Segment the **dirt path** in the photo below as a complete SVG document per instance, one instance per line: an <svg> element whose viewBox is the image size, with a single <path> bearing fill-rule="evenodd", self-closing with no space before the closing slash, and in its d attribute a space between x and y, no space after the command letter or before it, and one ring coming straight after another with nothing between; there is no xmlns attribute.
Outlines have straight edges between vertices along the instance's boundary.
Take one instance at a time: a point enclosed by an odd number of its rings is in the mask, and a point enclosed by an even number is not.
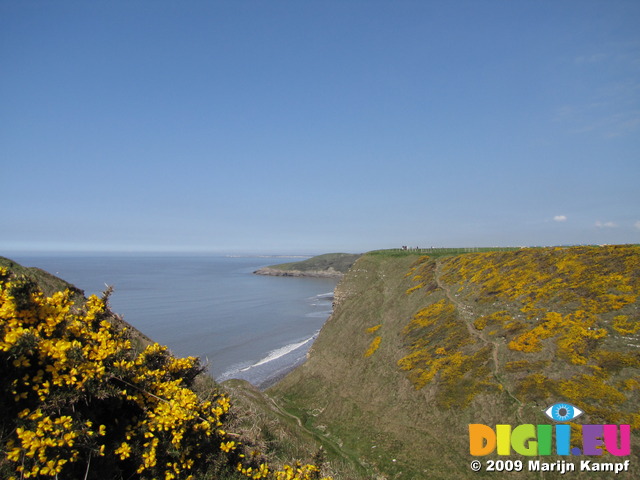
<svg viewBox="0 0 640 480"><path fill-rule="evenodd" d="M308 431L306 427L303 424L301 420L298 416L292 414L280 407L276 401L271 397L267 397L267 398L273 406L275 411L281 415L285 417L289 418L295 421L299 427L303 429Z"/></svg>
<svg viewBox="0 0 640 480"><path fill-rule="evenodd" d="M487 339L480 331L475 328L474 323L476 316L473 311L473 308L460 301L452 290L453 286L448 285L441 279L442 271L442 264L438 262L434 275L438 287L442 289L449 301L455 306L456 310L464 322L470 334L475 337L483 343L492 347L493 374L495 379L502 386L504 391L518 404L517 416L519 417L523 406L522 402L513 395L508 387L502 380L500 374L501 372L499 358L500 341Z"/></svg>
<svg viewBox="0 0 640 480"><path fill-rule="evenodd" d="M441 280L442 270L440 262L435 271L435 279L437 284L444 292L449 301L454 305L461 318L462 318L470 334L478 339L483 343L492 346L492 357L494 366L493 370L494 376L498 377L499 369L499 360L498 356L499 342L488 340L480 331L476 329L474 325L475 317L472 308L466 305L459 300L456 295L451 292L452 286L448 285Z"/></svg>

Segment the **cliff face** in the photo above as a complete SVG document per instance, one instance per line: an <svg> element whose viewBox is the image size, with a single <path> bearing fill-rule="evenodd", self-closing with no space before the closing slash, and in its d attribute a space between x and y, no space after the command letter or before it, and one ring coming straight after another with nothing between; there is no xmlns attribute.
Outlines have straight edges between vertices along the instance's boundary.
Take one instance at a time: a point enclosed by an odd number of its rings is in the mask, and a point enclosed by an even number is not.
<svg viewBox="0 0 640 480"><path fill-rule="evenodd" d="M634 246L527 249L508 252L490 252L439 258L415 255L367 254L358 260L336 288L334 311L310 351L309 360L268 392L285 406L301 413L308 426L342 447L354 460L386 478L467 478L470 460L468 425L472 423L495 424L552 424L543 411L559 401L569 402L586 413L576 423L572 445L580 445L577 424L629 424L635 433L640 426L640 324L638 296L640 289L640 248ZM632 450L630 479L640 474L639 434L632 433ZM536 458L549 462L582 458L550 456ZM574 478L591 478L592 472L575 472ZM527 472L514 476L535 477Z"/></svg>

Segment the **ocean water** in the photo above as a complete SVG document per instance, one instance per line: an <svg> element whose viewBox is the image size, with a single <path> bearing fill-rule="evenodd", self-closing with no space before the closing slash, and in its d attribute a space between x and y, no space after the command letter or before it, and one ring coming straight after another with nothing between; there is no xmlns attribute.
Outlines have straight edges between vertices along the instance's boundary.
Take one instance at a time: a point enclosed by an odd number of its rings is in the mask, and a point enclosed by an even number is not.
<svg viewBox="0 0 640 480"><path fill-rule="evenodd" d="M302 363L314 339L331 312L335 279L258 276L251 273L262 266L299 260L294 258L234 257L206 255L152 255L130 254L90 255L86 254L14 255L9 257L25 266L38 267L56 275L84 290L86 294L100 294L109 284L115 288L110 300L111 309L155 341L167 345L176 356L198 356L207 364L209 373L219 381L234 378L242 378L258 386L267 385L293 367Z"/></svg>

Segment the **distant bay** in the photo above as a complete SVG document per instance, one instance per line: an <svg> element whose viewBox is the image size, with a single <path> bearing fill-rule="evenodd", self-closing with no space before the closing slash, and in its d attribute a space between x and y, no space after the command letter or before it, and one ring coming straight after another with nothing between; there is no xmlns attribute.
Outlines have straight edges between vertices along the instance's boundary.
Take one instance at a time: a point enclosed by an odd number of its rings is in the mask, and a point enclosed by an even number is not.
<svg viewBox="0 0 640 480"><path fill-rule="evenodd" d="M170 255L148 254L65 254L21 254L5 255L25 266L41 268L83 289L86 295L99 294L109 285L115 288L110 300L111 309L155 341L167 345L176 356L198 356L207 364L209 373L216 379L243 378L258 386L267 384L302 362L317 333L331 313L333 293L337 280L328 278L269 277L254 275L253 271L270 264L301 260L282 256L277 258L174 254Z"/></svg>

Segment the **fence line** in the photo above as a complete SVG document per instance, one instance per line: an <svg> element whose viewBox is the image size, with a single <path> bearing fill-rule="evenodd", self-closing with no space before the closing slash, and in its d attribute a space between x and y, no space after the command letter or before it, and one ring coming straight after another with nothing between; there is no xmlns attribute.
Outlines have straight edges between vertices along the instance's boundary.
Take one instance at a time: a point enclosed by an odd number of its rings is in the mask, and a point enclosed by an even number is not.
<svg viewBox="0 0 640 480"><path fill-rule="evenodd" d="M447 247L431 247L427 248L413 247L389 249L378 250L381 252L415 253L428 254L449 254L472 253L480 252L501 251L507 251L518 250L522 248L529 248L527 247L461 247L457 248Z"/></svg>

